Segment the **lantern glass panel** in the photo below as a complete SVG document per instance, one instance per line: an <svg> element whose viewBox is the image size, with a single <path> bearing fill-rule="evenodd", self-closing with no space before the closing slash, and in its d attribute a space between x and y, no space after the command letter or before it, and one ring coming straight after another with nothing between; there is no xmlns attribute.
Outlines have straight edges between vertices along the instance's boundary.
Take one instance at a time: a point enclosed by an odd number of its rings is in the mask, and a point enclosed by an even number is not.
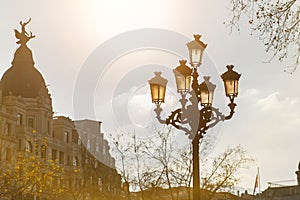
<svg viewBox="0 0 300 200"><path fill-rule="evenodd" d="M201 105L203 105L204 106L209 104L210 102L209 101L210 97L209 99L209 94L208 90L202 90L201 92L200 90Z"/></svg>
<svg viewBox="0 0 300 200"><path fill-rule="evenodd" d="M152 102L154 103L158 101L158 92L159 94L158 89L158 85L152 84L150 84L151 94L152 98Z"/></svg>
<svg viewBox="0 0 300 200"><path fill-rule="evenodd" d="M186 76L175 74L177 88L177 92L182 93L188 92L190 90L191 76Z"/></svg>
<svg viewBox="0 0 300 200"><path fill-rule="evenodd" d="M236 97L238 93L238 81L236 80L232 80L232 79L230 80L226 80L225 83L225 88L226 96L232 96Z"/></svg>
<svg viewBox="0 0 300 200"><path fill-rule="evenodd" d="M162 103L164 102L165 92L165 87L161 85L157 84L150 84L151 91L152 101L152 102L157 104L158 103Z"/></svg>
<svg viewBox="0 0 300 200"><path fill-rule="evenodd" d="M192 49L191 52L191 62L192 64L197 66L197 65L201 64L201 60L202 54L201 49Z"/></svg>
<svg viewBox="0 0 300 200"><path fill-rule="evenodd" d="M165 87L164 87L160 85L159 88L158 92L159 90L158 94L159 98L158 97L160 103L161 101L163 103L164 102L165 94Z"/></svg>

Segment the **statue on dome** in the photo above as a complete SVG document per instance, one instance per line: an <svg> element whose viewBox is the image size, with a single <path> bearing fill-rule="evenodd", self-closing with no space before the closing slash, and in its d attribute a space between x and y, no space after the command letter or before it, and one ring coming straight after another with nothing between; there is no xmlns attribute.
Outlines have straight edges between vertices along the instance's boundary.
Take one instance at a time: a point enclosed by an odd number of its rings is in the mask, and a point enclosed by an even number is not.
<svg viewBox="0 0 300 200"><path fill-rule="evenodd" d="M33 32L30 32L30 36L25 29L25 26L31 21L31 17L27 22L24 22L20 21L20 24L22 28L21 30L21 34L18 30L14 29L15 33L15 37L20 40L15 43L23 45L25 44L25 46L27 42L31 39L35 37L36 36L31 33Z"/></svg>

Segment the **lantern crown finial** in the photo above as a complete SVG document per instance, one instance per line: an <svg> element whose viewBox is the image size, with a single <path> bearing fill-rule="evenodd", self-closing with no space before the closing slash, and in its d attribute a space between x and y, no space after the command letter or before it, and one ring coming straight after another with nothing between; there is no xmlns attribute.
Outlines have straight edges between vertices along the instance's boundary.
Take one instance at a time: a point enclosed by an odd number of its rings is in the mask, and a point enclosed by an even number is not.
<svg viewBox="0 0 300 200"><path fill-rule="evenodd" d="M207 44L204 44L200 39L202 35L198 34L194 34L193 37L194 35L194 39L204 50L207 46Z"/></svg>
<svg viewBox="0 0 300 200"><path fill-rule="evenodd" d="M180 65L185 65L187 61L185 60L179 60Z"/></svg>
<svg viewBox="0 0 300 200"><path fill-rule="evenodd" d="M166 79L161 76L162 72L161 71L158 71L154 72L155 75L155 77L154 77L150 80L148 81L155 84L164 85L164 87L167 83L168 82L167 79Z"/></svg>
<svg viewBox="0 0 300 200"><path fill-rule="evenodd" d="M242 74L240 74L233 70L234 66L235 65L228 65L226 66L228 70L228 71L222 74L221 76L223 80L232 79L239 80L239 79L241 75Z"/></svg>
<svg viewBox="0 0 300 200"><path fill-rule="evenodd" d="M161 76L162 72L161 71L157 71L153 73L157 76Z"/></svg>
<svg viewBox="0 0 300 200"><path fill-rule="evenodd" d="M199 34L195 34L193 35L195 40L198 41L200 41L201 35Z"/></svg>
<svg viewBox="0 0 300 200"><path fill-rule="evenodd" d="M187 76L191 76L192 70L191 68L186 65L186 62L188 61L184 60L179 60L180 65L179 66L175 68L174 73L180 75L187 77Z"/></svg>
<svg viewBox="0 0 300 200"><path fill-rule="evenodd" d="M209 76L204 76L203 78L205 82L208 82L209 81L211 77Z"/></svg>
<svg viewBox="0 0 300 200"><path fill-rule="evenodd" d="M233 70L234 66L235 65L228 65L226 66L228 70Z"/></svg>

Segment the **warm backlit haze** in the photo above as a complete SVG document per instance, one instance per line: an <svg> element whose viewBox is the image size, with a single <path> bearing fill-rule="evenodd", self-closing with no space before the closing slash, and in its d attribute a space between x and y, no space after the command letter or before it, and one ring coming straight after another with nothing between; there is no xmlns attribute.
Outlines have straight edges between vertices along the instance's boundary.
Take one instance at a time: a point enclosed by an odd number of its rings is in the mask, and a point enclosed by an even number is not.
<svg viewBox="0 0 300 200"><path fill-rule="evenodd" d="M17 46L13 30L19 27L19 21L33 18L27 28L37 36L27 44L32 49L36 66L43 75L52 97L55 115L65 115L75 119L73 107L73 91L82 66L91 53L100 45L113 37L128 31L145 28L167 29L185 36L191 40L194 33L200 33L204 42L208 44L201 68L206 72L215 73L212 80L217 86L216 104L226 112L227 99L218 100L223 94L223 86L220 78L216 74L224 73L226 64L233 64L238 72L243 73L240 82L240 89L235 116L229 121L216 128L221 134L212 154L217 154L225 150L228 145L235 146L239 144L247 149L249 153L256 159L256 163L243 174L240 186L253 189L257 166L260 170L262 189L266 189L268 181L287 180L296 180L295 172L299 161L300 142L300 89L299 68L292 76L284 72L284 64L280 63L275 59L270 63L265 63L271 56L265 54L263 44L254 36L250 36L251 29L242 21L240 33L234 31L231 36L223 23L229 16L227 1L213 1L195 0L191 1L169 0L165 1L117 0L95 0L61 1L55 0L46 2L29 0L26 1L8 1L1 4L0 21L0 71L1 75L10 67L14 52ZM177 66L180 56L157 49L141 49L126 53L112 60L104 75L99 77L94 95L96 119L103 121L103 132L112 132L117 128L130 128L138 130L143 130L154 117L147 81L154 76L152 72L160 69L169 81L170 90L167 96L171 97L165 106L176 107L175 86L172 70ZM144 77L144 84L134 81L134 75ZM140 70L149 68L152 64L157 66L145 74ZM128 112L129 118L122 118L124 110ZM147 40L147 36L141 35L137 37ZM180 44L184 48L187 42ZM131 86L126 81L132 80ZM101 95L108 97L102 100Z"/></svg>

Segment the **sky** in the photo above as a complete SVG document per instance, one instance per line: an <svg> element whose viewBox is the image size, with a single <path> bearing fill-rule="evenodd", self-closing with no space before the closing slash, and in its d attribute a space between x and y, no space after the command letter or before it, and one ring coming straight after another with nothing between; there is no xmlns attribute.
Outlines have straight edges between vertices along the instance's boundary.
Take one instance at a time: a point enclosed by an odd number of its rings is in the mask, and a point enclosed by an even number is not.
<svg viewBox="0 0 300 200"><path fill-rule="evenodd" d="M178 64L178 59L187 59L186 43L193 39L195 33L202 35L202 41L208 44L200 69L201 75L210 75L217 86L214 104L226 113L228 100L224 98L222 82L219 75L226 70L225 66L229 64L235 65L235 70L242 74L235 116L208 133L217 135L217 143L210 153L214 155L224 151L226 147L241 144L255 160L255 164L244 172L241 187L253 189L257 166L260 170L262 190L267 188L267 182L286 180L295 180L290 184L295 184L296 177L295 173L300 159L298 155L300 151L300 110L299 69L291 75L284 72L285 65L275 59L266 64L271 55L266 54L263 44L253 35L245 20L241 20L241 30L231 32L223 23L230 18L228 1L180 0L151 1L139 0L68 0L62 1L54 0L46 2L29 0L25 1L1 1L0 16L0 76L11 66L13 55L18 46L14 34L14 29L20 30L19 21L33 18L26 28L37 36L28 43L33 52L36 67L43 75L52 97L54 114L68 116L74 119L88 118L103 121L103 132L112 132L118 129L127 131L134 130L143 136L147 135L147 129L155 120L154 107L151 103L147 81L153 77L153 71L163 71L163 76L168 78L168 90L166 102L163 106L163 116L167 116L170 111L178 106L174 80L172 71Z"/></svg>

